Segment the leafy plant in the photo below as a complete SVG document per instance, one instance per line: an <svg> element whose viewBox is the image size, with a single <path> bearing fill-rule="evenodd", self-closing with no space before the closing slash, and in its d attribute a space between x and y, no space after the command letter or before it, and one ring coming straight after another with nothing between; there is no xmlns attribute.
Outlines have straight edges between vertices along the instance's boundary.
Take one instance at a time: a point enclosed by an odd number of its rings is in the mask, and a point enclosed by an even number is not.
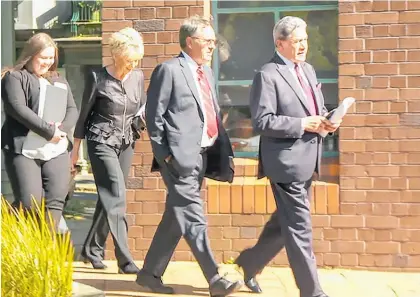
<svg viewBox="0 0 420 297"><path fill-rule="evenodd" d="M1 272L1 295L11 297L68 297L72 295L72 277L73 269L72 262L74 253L69 234L58 236L51 228L47 218L52 219L46 212L44 205L36 206L32 212L14 208L2 197L1 208L1 255L2 259Z"/></svg>

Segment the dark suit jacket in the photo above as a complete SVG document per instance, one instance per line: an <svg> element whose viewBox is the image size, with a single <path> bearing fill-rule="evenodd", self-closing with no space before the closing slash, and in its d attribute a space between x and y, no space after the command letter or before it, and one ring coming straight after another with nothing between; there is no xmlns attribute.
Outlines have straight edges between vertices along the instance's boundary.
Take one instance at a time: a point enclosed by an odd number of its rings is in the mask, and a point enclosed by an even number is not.
<svg viewBox="0 0 420 297"><path fill-rule="evenodd" d="M259 163L259 177L268 176L273 182L286 183L310 180L315 170L319 172L322 149L322 138L316 133L309 133L304 131L302 125L302 118L310 115L307 100L297 81L283 61L276 53L272 60L263 66L254 79L250 95L250 104L251 114L254 130L260 134ZM315 95L318 108L321 114L325 113L324 99L313 67L307 63L302 63L302 69Z"/></svg>
<svg viewBox="0 0 420 297"><path fill-rule="evenodd" d="M182 176L190 174L194 169L197 163L201 148L201 141L204 124L204 117L198 90L194 81L193 75L183 55L181 54L177 57L169 60L157 66L153 71L147 94L146 111L146 123L151 142L154 155L154 160L151 171L159 169L159 164L163 164L166 157L173 155L171 162L176 171ZM218 116L219 135L213 146L207 150L208 164L205 175L210 178L222 181L232 181L234 172L232 147L226 132L222 125L220 115L220 109L217 102L214 80L211 69L205 65L204 71L211 88L214 105Z"/></svg>
<svg viewBox="0 0 420 297"><path fill-rule="evenodd" d="M20 70L7 73L2 79L2 88L1 93L4 106L5 120L1 132L1 148L19 154L21 153L23 144L27 135L30 130L34 132L48 140L52 139L55 131L55 126L46 122L38 116L40 86L38 77L25 69ZM58 76L48 80L53 84L56 82L65 83L68 90L66 114L60 129L68 134L70 142L72 141L71 135L71 131L77 121L78 113L72 94L70 87L64 77Z"/></svg>

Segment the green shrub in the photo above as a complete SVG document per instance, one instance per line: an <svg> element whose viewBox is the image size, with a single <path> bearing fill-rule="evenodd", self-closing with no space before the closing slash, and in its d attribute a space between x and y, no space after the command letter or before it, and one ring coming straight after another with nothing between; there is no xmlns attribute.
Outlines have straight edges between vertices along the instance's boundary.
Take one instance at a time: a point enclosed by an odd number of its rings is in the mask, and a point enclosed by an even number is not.
<svg viewBox="0 0 420 297"><path fill-rule="evenodd" d="M44 204L32 211L26 212L14 209L6 200L2 198L1 208L1 295L9 297L68 297L72 295L72 277L73 269L72 262L74 253L69 234L58 236L50 228Z"/></svg>

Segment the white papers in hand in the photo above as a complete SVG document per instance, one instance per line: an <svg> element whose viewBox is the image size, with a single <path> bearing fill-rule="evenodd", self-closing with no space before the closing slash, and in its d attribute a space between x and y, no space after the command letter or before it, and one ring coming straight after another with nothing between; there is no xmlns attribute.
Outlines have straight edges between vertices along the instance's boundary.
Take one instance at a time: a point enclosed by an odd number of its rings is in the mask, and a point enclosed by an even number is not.
<svg viewBox="0 0 420 297"><path fill-rule="evenodd" d="M341 103L333 112L329 120L333 124L339 123L341 119L345 116L348 110L355 101L355 98L351 97L346 97ZM323 137L327 136L328 132L329 131L323 130L319 133L322 137Z"/></svg>

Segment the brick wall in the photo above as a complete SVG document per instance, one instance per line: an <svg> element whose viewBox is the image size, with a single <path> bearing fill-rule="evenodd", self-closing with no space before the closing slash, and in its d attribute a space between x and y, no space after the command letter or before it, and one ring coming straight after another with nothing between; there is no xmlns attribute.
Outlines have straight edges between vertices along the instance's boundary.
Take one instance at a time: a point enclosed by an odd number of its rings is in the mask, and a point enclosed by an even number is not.
<svg viewBox="0 0 420 297"><path fill-rule="evenodd" d="M400 269L420 268L420 204L420 190L420 170L420 154L410 153L418 142L420 131L411 126L402 126L401 121L411 119L420 108L414 99L419 97L413 89L420 79L420 51L415 49L419 47L419 30L413 22L420 19L420 4L412 1L378 2L340 2L340 36L340 99L350 95L356 97L359 101L346 120L340 133L341 191L338 197L338 185L318 182L313 189L315 201L312 205L314 232L314 244L318 265L325 266ZM255 243L265 223L274 207L272 194L265 181L255 181L256 165L249 161L236 159L237 171L234 183L230 185L208 181L203 188L202 195L206 202L211 242L216 258L220 262L236 257L239 251ZM109 62L109 50L106 43L109 34L126 26L133 26L143 33L146 53L141 66L148 78L156 64L178 54L178 28L183 18L193 14L209 14L209 1L134 1L105 1L103 11L103 60L105 64ZM152 160L151 146L145 133L137 146L127 191L129 231L129 244L135 260L140 260L144 258L163 211L166 192L160 175L149 173ZM182 239L174 255L174 260L193 260L186 243ZM283 251L271 264L277 265L287 265L287 259ZM108 241L107 258L114 258L112 240ZM398 32L402 32L408 37L396 37ZM405 8L413 9L404 13Z"/></svg>
<svg viewBox="0 0 420 297"><path fill-rule="evenodd" d="M400 1L362 1L354 2L342 1L339 6L339 79L340 97L353 96L358 100L350 115L346 118L340 131L340 183L341 217L331 218L331 226L338 224L349 234L344 239L341 233L338 238L347 243L340 247L334 264L376 267L395 267L420 268L420 127L420 49L420 1ZM324 233L324 239L335 240Z"/></svg>

